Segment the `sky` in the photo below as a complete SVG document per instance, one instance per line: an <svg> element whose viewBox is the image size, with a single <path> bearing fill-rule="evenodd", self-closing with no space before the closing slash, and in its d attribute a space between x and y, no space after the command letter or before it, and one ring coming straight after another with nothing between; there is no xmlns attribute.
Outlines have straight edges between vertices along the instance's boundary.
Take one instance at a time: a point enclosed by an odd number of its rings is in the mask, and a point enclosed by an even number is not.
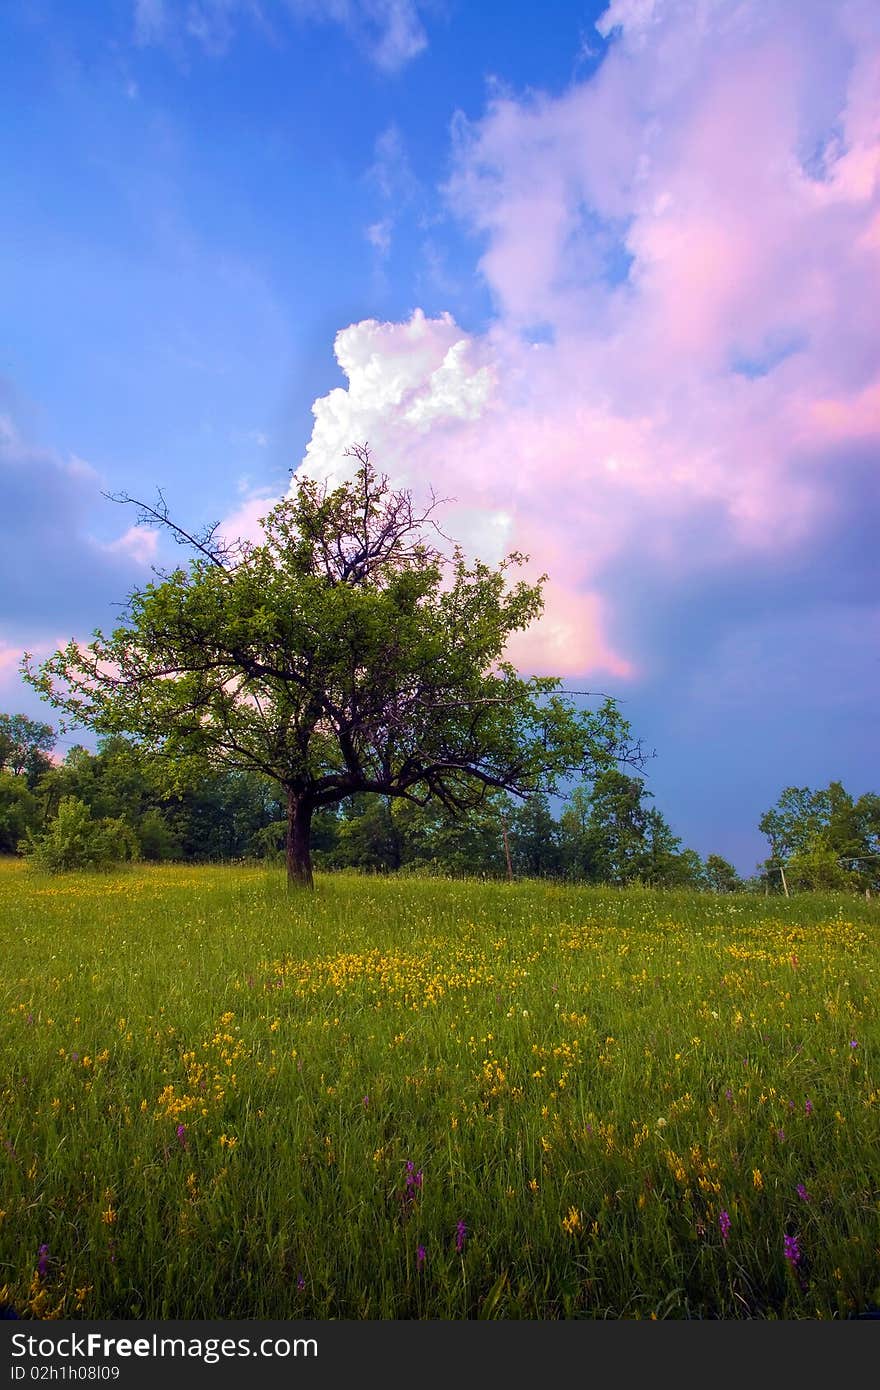
<svg viewBox="0 0 880 1390"><path fill-rule="evenodd" d="M504 0L4 0L0 31L0 709L53 719L18 674L25 649L39 658L118 619L118 604L161 563L163 541L105 494L165 495L176 520L248 535L299 474L344 478L348 445L366 442L394 485L448 498L443 527L486 561L525 551L531 575L549 574L542 622L510 646L518 667L613 696L649 750L646 784L684 844L752 871L768 850L756 824L784 788L842 781L853 795L880 789L877 702L880 650L880 12L876 0Z"/></svg>

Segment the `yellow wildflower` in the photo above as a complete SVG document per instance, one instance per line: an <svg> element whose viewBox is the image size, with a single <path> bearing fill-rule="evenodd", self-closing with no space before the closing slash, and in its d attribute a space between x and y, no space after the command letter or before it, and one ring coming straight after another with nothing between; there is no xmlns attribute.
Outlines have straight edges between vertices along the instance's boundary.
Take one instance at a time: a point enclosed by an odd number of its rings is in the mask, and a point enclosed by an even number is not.
<svg viewBox="0 0 880 1390"><path fill-rule="evenodd" d="M563 1218L562 1225L565 1231L572 1236L582 1229L582 1217L581 1213L576 1207L572 1206L569 1210L567 1216Z"/></svg>

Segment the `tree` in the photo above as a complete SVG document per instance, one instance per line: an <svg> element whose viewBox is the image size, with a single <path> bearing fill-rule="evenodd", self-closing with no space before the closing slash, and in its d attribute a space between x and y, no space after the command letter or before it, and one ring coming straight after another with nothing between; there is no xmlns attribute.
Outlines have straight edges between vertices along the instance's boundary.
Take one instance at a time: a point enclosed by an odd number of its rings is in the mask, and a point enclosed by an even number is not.
<svg viewBox="0 0 880 1390"><path fill-rule="evenodd" d="M559 824L552 816L546 796L542 794L535 794L515 808L510 818L510 849L514 873L530 877L551 877L561 872L562 859L559 841Z"/></svg>
<svg viewBox="0 0 880 1390"><path fill-rule="evenodd" d="M597 846L591 823L591 802L590 789L583 785L579 785L574 788L560 817L559 826L559 837L563 868L567 876L576 880L595 881L598 876L596 860Z"/></svg>
<svg viewBox="0 0 880 1390"><path fill-rule="evenodd" d="M831 890L855 886L851 875L841 862L836 851L828 841L827 834L819 832L812 837L807 844L796 850L785 867L789 886L796 889L817 890Z"/></svg>
<svg viewBox="0 0 880 1390"><path fill-rule="evenodd" d="M402 836L393 814L391 800L384 798L359 794L343 803L342 813L337 822L337 835L332 856L334 866L381 871L398 870L402 861Z"/></svg>
<svg viewBox="0 0 880 1390"><path fill-rule="evenodd" d="M226 544L212 527L194 536L172 522L162 497L154 508L140 503L139 520L164 527L195 553L190 562L130 595L121 625L107 637L99 630L86 648L73 641L36 669L26 655L24 677L67 718L106 734L125 733L180 764L191 760L263 775L281 784L287 808L286 854L289 884L312 886L310 831L314 813L360 791L466 811L498 788L523 798L536 791L554 792L573 773L592 774L621 760L641 766L642 752L611 699L594 711L578 710L555 678L521 677L503 657L509 635L530 625L542 610L541 586L507 578L524 558L513 553L494 570L480 561L468 565L459 546L444 556L434 515L437 499L420 512L408 491L396 491L374 469L367 446L354 448L355 478L332 490L306 478L263 519L264 542Z"/></svg>
<svg viewBox="0 0 880 1390"><path fill-rule="evenodd" d="M782 865L795 886L807 888L833 887L876 888L880 885L880 797L868 792L855 801L839 781L832 781L827 788L814 792L809 788L786 787L775 805L760 818L759 829L770 839L771 855L765 865L768 872L778 871Z"/></svg>
<svg viewBox="0 0 880 1390"><path fill-rule="evenodd" d="M654 807L645 812L645 847L637 857L635 866L639 877L643 882L660 887L701 887L703 876L703 866L699 856L694 850L681 848L681 839L675 835L662 813Z"/></svg>
<svg viewBox="0 0 880 1390"><path fill-rule="evenodd" d="M798 788L793 786L784 789L774 807L764 813L759 822L759 830L770 840L772 860L785 862L796 852L807 848L810 839L827 826L830 812L829 798L826 792L812 792L809 787Z"/></svg>
<svg viewBox="0 0 880 1390"><path fill-rule="evenodd" d="M29 790L23 777L0 771L0 854L14 854L18 852L19 844L30 831L35 831L39 823L39 803L33 793Z"/></svg>
<svg viewBox="0 0 880 1390"><path fill-rule="evenodd" d="M590 792L590 807L587 829L588 859L593 863L595 876L599 881L620 885L638 879L647 847L648 811L642 800L651 794L646 792L643 781L611 768L600 773L595 779Z"/></svg>
<svg viewBox="0 0 880 1390"><path fill-rule="evenodd" d="M49 725L20 714L12 715L0 714L0 772L5 770L17 776L25 776L29 790L33 790L39 778L52 764L48 755L54 747L56 739L55 731Z"/></svg>
<svg viewBox="0 0 880 1390"><path fill-rule="evenodd" d="M710 854L706 859L704 872L706 884L710 890L716 893L723 893L739 891L743 888L743 883L734 866L720 855Z"/></svg>

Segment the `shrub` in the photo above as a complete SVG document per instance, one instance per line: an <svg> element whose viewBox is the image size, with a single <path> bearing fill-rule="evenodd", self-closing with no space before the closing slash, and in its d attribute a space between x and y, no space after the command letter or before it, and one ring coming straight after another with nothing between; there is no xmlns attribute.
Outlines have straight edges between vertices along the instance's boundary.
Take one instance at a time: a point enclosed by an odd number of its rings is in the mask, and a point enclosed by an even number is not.
<svg viewBox="0 0 880 1390"><path fill-rule="evenodd" d="M33 868L52 873L86 869L106 869L138 858L138 842L135 833L122 819L94 819L85 803L74 797L63 797L60 802L57 815L45 833L38 836L30 835L23 846Z"/></svg>
<svg viewBox="0 0 880 1390"><path fill-rule="evenodd" d="M137 828L137 836L141 859L151 862L163 862L181 858L181 849L179 840L160 811L156 809L150 809L144 814Z"/></svg>

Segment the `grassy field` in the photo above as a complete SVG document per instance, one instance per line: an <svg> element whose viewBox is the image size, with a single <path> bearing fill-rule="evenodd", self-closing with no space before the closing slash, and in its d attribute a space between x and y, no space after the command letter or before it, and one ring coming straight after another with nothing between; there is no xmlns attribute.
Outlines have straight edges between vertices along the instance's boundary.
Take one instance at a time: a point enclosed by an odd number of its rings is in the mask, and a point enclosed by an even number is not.
<svg viewBox="0 0 880 1390"><path fill-rule="evenodd" d="M288 899L279 872L237 867L136 869L124 874L41 878L10 860L0 865L2 1092L0 1096L0 1298L24 1316L151 1318L846 1317L880 1303L878 903L840 897L771 898L323 876L313 895Z"/></svg>

